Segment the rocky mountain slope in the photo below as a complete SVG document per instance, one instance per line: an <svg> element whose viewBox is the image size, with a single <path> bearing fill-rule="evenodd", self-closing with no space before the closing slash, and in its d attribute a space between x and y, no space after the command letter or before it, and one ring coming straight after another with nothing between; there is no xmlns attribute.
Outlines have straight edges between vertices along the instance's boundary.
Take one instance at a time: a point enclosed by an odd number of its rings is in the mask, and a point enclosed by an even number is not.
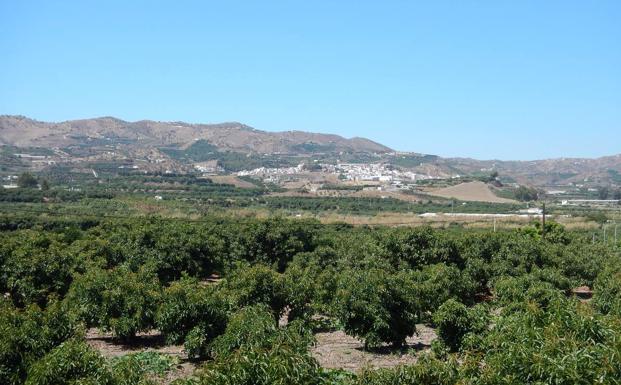
<svg viewBox="0 0 621 385"><path fill-rule="evenodd" d="M154 147L173 146L185 148L198 140L205 140L223 150L260 153L296 153L329 151L334 152L341 151L379 153L391 152L390 148L364 138L347 139L336 135L312 133L298 131L272 132L261 131L237 122L214 124L191 124L183 122L161 122L145 120L136 122L128 122L111 117L77 120L54 123L42 122L19 116L0 115L0 144L22 147L65 147L95 140L119 142L129 144Z"/></svg>
<svg viewBox="0 0 621 385"><path fill-rule="evenodd" d="M621 184L621 154L596 158L563 158L527 161L509 161L491 160L485 161L462 158L439 158L436 164L446 169L450 169L467 174L494 170L498 171L501 175L510 176L519 182L537 185L548 184L561 184L591 182L596 182Z"/></svg>
<svg viewBox="0 0 621 385"><path fill-rule="evenodd" d="M315 156L320 159L341 160L347 162L384 162L422 174L439 177L449 177L460 175L486 174L493 170L520 183L539 185L579 183L609 183L621 185L621 154L593 159L567 158L527 161L478 160L466 158L441 158L436 156L410 153L396 153L388 147L364 138L347 139L337 135L293 131L279 132L265 132L237 122L214 124L193 124L182 122L161 122L146 120L135 122L129 122L111 117L67 121L56 123L38 121L21 116L1 115L0 120L0 145L23 147L57 148L64 154L78 161L104 160L113 158L144 159L158 163L163 161L166 169L184 170L184 163L189 166L188 161L169 155L182 153L187 150L209 153L213 151L226 155L229 162L233 159L238 166L252 168L263 163L271 165L270 155ZM200 160L221 159L221 156L210 155Z"/></svg>

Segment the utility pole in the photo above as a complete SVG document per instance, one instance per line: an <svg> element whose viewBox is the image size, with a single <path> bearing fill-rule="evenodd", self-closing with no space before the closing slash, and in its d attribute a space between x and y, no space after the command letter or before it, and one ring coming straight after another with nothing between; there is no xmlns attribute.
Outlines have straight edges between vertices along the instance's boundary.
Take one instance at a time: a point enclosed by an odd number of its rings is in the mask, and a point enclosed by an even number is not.
<svg viewBox="0 0 621 385"><path fill-rule="evenodd" d="M542 239L545 239L546 231L545 224L546 226L545 220L546 222L546 215L545 206L545 202L543 202L542 215Z"/></svg>
<svg viewBox="0 0 621 385"><path fill-rule="evenodd" d="M496 232L496 217L494 217L493 222L493 231Z"/></svg>
<svg viewBox="0 0 621 385"><path fill-rule="evenodd" d="M606 243L606 226L604 223L603 228L603 239L605 245Z"/></svg>

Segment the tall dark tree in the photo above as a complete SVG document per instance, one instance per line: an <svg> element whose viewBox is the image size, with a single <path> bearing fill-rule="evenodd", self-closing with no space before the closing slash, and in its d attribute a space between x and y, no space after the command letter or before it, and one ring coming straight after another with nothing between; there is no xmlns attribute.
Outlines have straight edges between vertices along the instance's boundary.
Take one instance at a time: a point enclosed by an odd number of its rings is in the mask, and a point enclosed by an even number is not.
<svg viewBox="0 0 621 385"><path fill-rule="evenodd" d="M598 198L603 200L608 198L610 191L611 190L607 187L605 186L598 188Z"/></svg>
<svg viewBox="0 0 621 385"><path fill-rule="evenodd" d="M17 180L17 184L19 188L36 188L38 185L38 181L31 173L25 172L19 176Z"/></svg>

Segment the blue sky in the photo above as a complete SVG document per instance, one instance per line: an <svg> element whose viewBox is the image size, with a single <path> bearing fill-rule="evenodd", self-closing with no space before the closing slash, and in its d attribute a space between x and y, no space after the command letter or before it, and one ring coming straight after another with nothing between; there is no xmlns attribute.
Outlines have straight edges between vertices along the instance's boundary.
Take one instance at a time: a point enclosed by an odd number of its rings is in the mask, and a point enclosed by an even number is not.
<svg viewBox="0 0 621 385"><path fill-rule="evenodd" d="M621 152L621 1L551 1L455 1L234 1L56 1L0 0L0 114L21 114L41 120L62 120L109 115L128 120L148 119L199 122L239 121L267 131L304 130L370 138L400 150L486 159L533 159L568 156L596 157Z"/></svg>

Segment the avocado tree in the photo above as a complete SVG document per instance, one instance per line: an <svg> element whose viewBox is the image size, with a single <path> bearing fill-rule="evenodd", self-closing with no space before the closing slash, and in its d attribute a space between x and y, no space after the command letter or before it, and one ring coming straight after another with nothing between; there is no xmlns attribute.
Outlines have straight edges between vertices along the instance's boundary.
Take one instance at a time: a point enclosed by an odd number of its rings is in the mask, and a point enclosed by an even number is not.
<svg viewBox="0 0 621 385"><path fill-rule="evenodd" d="M250 267L242 265L232 272L230 277L223 284L223 286L236 306L241 307L257 304L264 304L268 306L276 320L281 315L288 303L288 292L286 285L285 277L280 273L265 265L260 264Z"/></svg>
<svg viewBox="0 0 621 385"><path fill-rule="evenodd" d="M407 336L412 335L416 330L415 324L417 311L414 284L408 273L401 273L393 274L380 269L371 269L367 270L347 270L342 272L339 279L334 305L335 313L347 333L360 338L364 340L365 348L377 346L385 342L397 347L403 345Z"/></svg>
<svg viewBox="0 0 621 385"><path fill-rule="evenodd" d="M440 306L433 316L433 321L437 329L438 335L441 341L453 352L458 351L461 347L464 336L468 333L482 333L487 325L486 318L486 314L481 307L469 308L455 299L449 299Z"/></svg>
<svg viewBox="0 0 621 385"><path fill-rule="evenodd" d="M57 346L78 334L78 323L72 312L62 302L54 301L50 302L44 311L36 305L30 305L23 309L17 308L8 300L0 298L0 383L10 385L22 384L25 380L28 369L31 365Z"/></svg>
<svg viewBox="0 0 621 385"><path fill-rule="evenodd" d="M162 301L156 316L156 326L166 337L168 343L179 343L183 342L190 357L194 358L205 357L208 353L208 346L212 339L224 332L228 317L229 303L218 291L216 287L207 287L194 278L185 277L174 282L164 290Z"/></svg>
<svg viewBox="0 0 621 385"><path fill-rule="evenodd" d="M90 269L85 273L77 276L71 287L67 297L68 303L72 305L89 326L96 326L106 331L111 331L118 337L122 339L132 339L138 332L147 331L153 328L155 320L155 315L160 297L161 288L156 276L147 270L142 270L134 272L123 266L114 269L106 270L95 268Z"/></svg>

